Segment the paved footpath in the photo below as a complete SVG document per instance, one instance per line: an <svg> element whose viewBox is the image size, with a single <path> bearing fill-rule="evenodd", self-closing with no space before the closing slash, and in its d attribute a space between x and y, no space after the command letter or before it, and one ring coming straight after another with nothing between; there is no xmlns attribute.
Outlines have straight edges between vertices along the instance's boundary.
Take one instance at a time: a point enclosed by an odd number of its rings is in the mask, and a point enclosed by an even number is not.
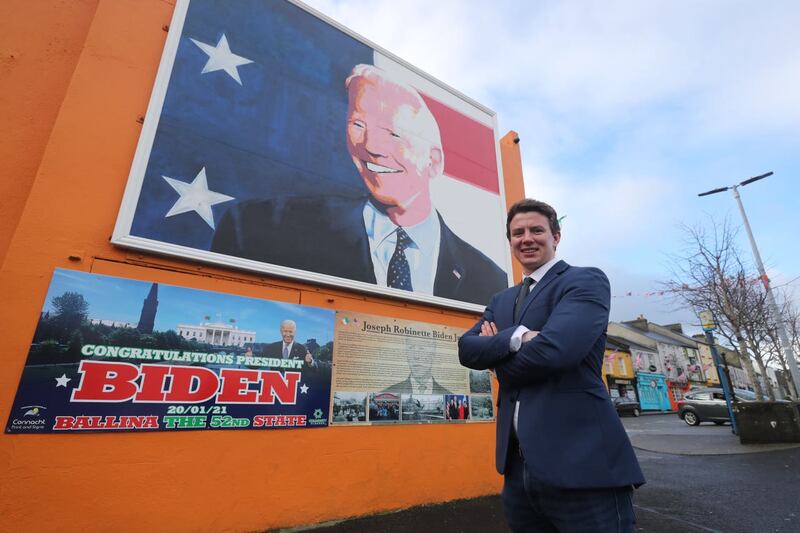
<svg viewBox="0 0 800 533"><path fill-rule="evenodd" d="M635 448L648 483L638 491L634 499L638 531L658 533L693 532L729 533L800 532L800 444L770 444L742 445L728 426L705 425L691 427L679 420L675 413L624 419L623 423ZM312 531L316 533L441 533L507 533L499 495L415 507L394 512L311 526L279 530L285 532Z"/></svg>
<svg viewBox="0 0 800 533"><path fill-rule="evenodd" d="M753 453L760 453L777 450L799 448L800 443L752 444L743 445L732 433L730 424L719 426L709 423L703 423L698 426L690 426L681 421L675 413L661 413L650 416L627 417L622 420L633 445L636 449L660 453L687 455L723 455Z"/></svg>

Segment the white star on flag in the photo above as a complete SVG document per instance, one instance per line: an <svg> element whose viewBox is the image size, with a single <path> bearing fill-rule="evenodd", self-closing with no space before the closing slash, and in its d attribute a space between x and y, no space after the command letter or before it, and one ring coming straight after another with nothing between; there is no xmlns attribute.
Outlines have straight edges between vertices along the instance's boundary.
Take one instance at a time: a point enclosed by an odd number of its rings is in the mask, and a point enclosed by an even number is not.
<svg viewBox="0 0 800 533"><path fill-rule="evenodd" d="M65 375L67 374L63 374L61 377L55 378L57 382L57 387L67 387L67 383L72 380Z"/></svg>
<svg viewBox="0 0 800 533"><path fill-rule="evenodd" d="M211 228L215 230L215 225L211 206L234 199L234 197L211 191L208 188L205 167L203 167L191 184L186 183L166 176L161 176L180 196L176 202L165 216L164 218L191 211L195 211Z"/></svg>
<svg viewBox="0 0 800 533"><path fill-rule="evenodd" d="M303 384L302 384L300 388L301 394L306 394L309 388L307 385Z"/></svg>
<svg viewBox="0 0 800 533"><path fill-rule="evenodd" d="M226 37L223 33L216 47L190 38L190 40L208 55L208 59L201 73L202 74L219 70L223 70L235 80L238 84L243 85L237 69L238 66L253 63L253 61L238 55L232 53Z"/></svg>

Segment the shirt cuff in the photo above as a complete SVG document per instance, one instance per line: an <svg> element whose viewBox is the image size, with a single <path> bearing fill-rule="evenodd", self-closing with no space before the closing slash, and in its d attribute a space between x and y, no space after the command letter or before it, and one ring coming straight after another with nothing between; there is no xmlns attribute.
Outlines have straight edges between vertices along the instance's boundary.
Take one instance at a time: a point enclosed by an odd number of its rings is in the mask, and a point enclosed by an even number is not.
<svg viewBox="0 0 800 533"><path fill-rule="evenodd" d="M527 332L532 330L523 325L519 325L512 335L510 342L509 348L510 352L516 352L521 348L522 340L522 336Z"/></svg>

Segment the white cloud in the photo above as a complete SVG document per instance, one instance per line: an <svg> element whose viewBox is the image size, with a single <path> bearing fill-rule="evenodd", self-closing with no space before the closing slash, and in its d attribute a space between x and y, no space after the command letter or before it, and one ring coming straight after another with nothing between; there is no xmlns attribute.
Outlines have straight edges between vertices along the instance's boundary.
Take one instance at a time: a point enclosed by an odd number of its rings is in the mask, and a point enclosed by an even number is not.
<svg viewBox="0 0 800 533"><path fill-rule="evenodd" d="M576 264L591 264L611 262L620 251L633 245L647 245L658 238L653 232L653 228L666 228L672 224L670 209L665 207L665 199L671 195L669 182L657 177L642 175L619 175L599 176L591 181L581 180L565 175L561 175L547 168L525 165L526 195L551 203L564 218L562 239L559 251L560 256Z"/></svg>
<svg viewBox="0 0 800 533"><path fill-rule="evenodd" d="M721 1L697 3L613 1L523 3L507 0L491 5L475 1L352 1L317 0L309 3L372 41L490 107L514 117L525 116L525 107L545 109L549 119L563 121L573 128L593 130L617 126L644 109L666 106L683 113L693 122L688 132L725 137L753 134L752 126L773 131L799 127L800 107L798 42L794 36L800 20L800 4L786 2L758 3Z"/></svg>

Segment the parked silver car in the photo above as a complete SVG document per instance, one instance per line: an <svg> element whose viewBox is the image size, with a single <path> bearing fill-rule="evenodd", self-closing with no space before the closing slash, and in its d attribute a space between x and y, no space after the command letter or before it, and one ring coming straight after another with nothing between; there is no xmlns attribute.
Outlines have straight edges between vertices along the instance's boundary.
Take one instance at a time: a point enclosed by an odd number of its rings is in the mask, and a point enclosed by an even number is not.
<svg viewBox="0 0 800 533"><path fill-rule="evenodd" d="M685 396L683 400L678 402L678 416L690 426L695 426L705 421L715 422L718 426L730 421L730 419L723 391L720 387L693 390ZM737 400L744 401L756 401L756 395L750 391L735 388L734 393Z"/></svg>

